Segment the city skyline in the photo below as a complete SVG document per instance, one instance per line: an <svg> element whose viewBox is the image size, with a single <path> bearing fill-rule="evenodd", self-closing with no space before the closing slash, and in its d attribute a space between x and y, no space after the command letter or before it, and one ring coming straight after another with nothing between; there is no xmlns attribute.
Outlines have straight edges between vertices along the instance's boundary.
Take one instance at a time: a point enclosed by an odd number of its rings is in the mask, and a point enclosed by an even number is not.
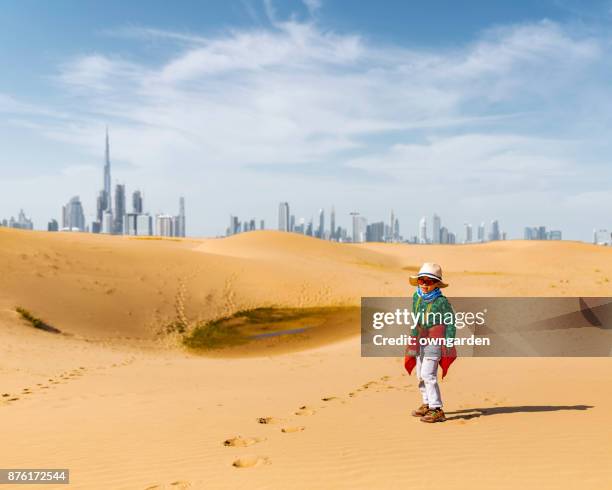
<svg viewBox="0 0 612 490"><path fill-rule="evenodd" d="M190 205L189 233L197 237L224 234L229 213L275 222L278 202L290 198L293 207L308 218L324 203L334 203L339 224L352 227L350 213L356 209L365 216L385 216L392 208L404 227L435 211L445 217L446 228L459 235L465 224L500 218L509 237L522 237L527 222L563 231L564 238L591 242L593 229L611 229L612 182L609 87L612 14L606 1L571 6L559 1L497 3L469 2L472 9L437 0L417 9L404 2L389 2L384 9L368 3L347 9L342 2L261 1L185 2L190 7L169 9L154 0L144 10L109 1L103 7L72 2L65 13L41 3L34 17L31 3L8 0L0 23L0 51L10 69L0 82L0 170L2 177L0 208L7 217L23 208L39 230L77 193L88 222L98 218L98 200L113 200L116 183L131 183L140 188L152 216L176 209L176 196L184 196ZM100 184L100 163L106 160L99 139L110 126L113 166ZM66 17L65 30L52 27Z"/></svg>

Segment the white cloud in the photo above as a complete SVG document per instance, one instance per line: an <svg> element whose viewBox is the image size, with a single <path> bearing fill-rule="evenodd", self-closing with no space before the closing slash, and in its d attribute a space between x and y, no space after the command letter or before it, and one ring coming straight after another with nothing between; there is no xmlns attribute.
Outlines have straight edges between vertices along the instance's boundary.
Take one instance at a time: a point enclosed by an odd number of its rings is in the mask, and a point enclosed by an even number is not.
<svg viewBox="0 0 612 490"><path fill-rule="evenodd" d="M111 125L114 157L150 183L170 167L188 185L191 178L249 168L315 165L338 177L343 189L349 185L352 168L392 177L398 188L409 184L414 175L431 168L446 177L425 183L451 188L461 182L465 189L487 193L541 192L542 198L554 188L571 190L576 178L585 186L597 184L597 176L588 181L581 166L580 151L590 144L589 135L580 133L581 124L593 114L574 114L575 119L560 119L559 114L593 99L593 92L611 96L603 64L610 54L610 44L606 39L573 31L568 27L548 21L494 28L469 44L451 49L421 50L375 44L356 34L340 34L321 29L315 22L280 21L271 1L265 3L272 27L227 32L213 37L136 27L110 31L136 42L148 38L171 43L175 54L159 64L125 58L115 53L93 53L62 64L57 81L66 98L74 95L78 105L63 110L72 112L73 121L48 123L45 132L52 139L81 146L89 155L100 155L102 127L108 121ZM266 179L283 186L283 177L267 174L259 180L250 171L230 175L252 185ZM0 97L0 111L16 106L14 99ZM320 1L305 1L311 13L320 9ZM597 118L610 118L612 111L598 107ZM255 196L243 195L245 202Z"/></svg>
<svg viewBox="0 0 612 490"><path fill-rule="evenodd" d="M303 0L304 5L306 6L310 14L310 15L314 15L317 11L321 9L322 5L322 0Z"/></svg>

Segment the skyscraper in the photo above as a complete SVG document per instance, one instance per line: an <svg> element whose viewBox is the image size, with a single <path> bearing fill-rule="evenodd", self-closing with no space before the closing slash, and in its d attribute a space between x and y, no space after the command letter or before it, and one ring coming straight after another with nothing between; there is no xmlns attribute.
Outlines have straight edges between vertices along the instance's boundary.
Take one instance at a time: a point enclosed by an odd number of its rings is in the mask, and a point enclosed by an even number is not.
<svg viewBox="0 0 612 490"><path fill-rule="evenodd" d="M138 213L126 213L124 217L124 223L123 227L124 231L124 234L129 235L137 235L137 221Z"/></svg>
<svg viewBox="0 0 612 490"><path fill-rule="evenodd" d="M495 219L491 221L491 230L489 239L492 241L496 241L501 239L501 236L499 227L499 223L497 219Z"/></svg>
<svg viewBox="0 0 612 490"><path fill-rule="evenodd" d="M152 218L149 214L138 214L136 220L136 234L140 236L149 236L153 235L153 231Z"/></svg>
<svg viewBox="0 0 612 490"><path fill-rule="evenodd" d="M102 233L107 234L112 234L113 232L113 218L111 210L107 210L103 212L101 228Z"/></svg>
<svg viewBox="0 0 612 490"><path fill-rule="evenodd" d="M240 228L239 221L238 217L231 215L230 216L230 224L229 226L227 235L230 236L236 234L240 232Z"/></svg>
<svg viewBox="0 0 612 490"><path fill-rule="evenodd" d="M335 219L335 209L333 205L332 205L331 209L330 218L330 238L331 240L335 240L337 238L336 234Z"/></svg>
<svg viewBox="0 0 612 490"><path fill-rule="evenodd" d="M319 211L319 223L318 227L317 236L322 239L326 238L325 237L325 226L324 209L321 208Z"/></svg>
<svg viewBox="0 0 612 490"><path fill-rule="evenodd" d="M182 237L186 237L186 227L185 204L185 198L181 196L179 200L179 207L178 224L178 228L176 236Z"/></svg>
<svg viewBox="0 0 612 490"><path fill-rule="evenodd" d="M48 224L48 226L47 230L51 232L57 232L59 229L59 225L56 219L51 219Z"/></svg>
<svg viewBox="0 0 612 490"><path fill-rule="evenodd" d="M312 217L306 226L306 230L305 233L307 236L313 236L313 222Z"/></svg>
<svg viewBox="0 0 612 490"><path fill-rule="evenodd" d="M124 216L126 211L125 192L125 185L117 184L115 188L115 198L114 221L114 230L113 230L115 234L123 234Z"/></svg>
<svg viewBox="0 0 612 490"><path fill-rule="evenodd" d="M279 205L279 225L278 227L279 231L289 231L290 227L290 221L289 223L290 217L289 206L288 202L281 202Z"/></svg>
<svg viewBox="0 0 612 490"><path fill-rule="evenodd" d="M440 217L436 214L433 215L432 232L432 242L435 244L440 243L444 243L441 238L441 221Z"/></svg>
<svg viewBox="0 0 612 490"><path fill-rule="evenodd" d="M109 140L108 127L106 128L105 149L105 157L103 181L103 188L98 195L96 203L96 218L91 225L91 231L94 233L101 233L99 232L109 233L113 232L114 223L112 223L111 187L111 173ZM105 227L105 221L108 222L109 216L110 214L111 228Z"/></svg>
<svg viewBox="0 0 612 490"><path fill-rule="evenodd" d="M483 222L481 222L478 228L478 234L477 238L479 242L484 242L485 240L485 223Z"/></svg>
<svg viewBox="0 0 612 490"><path fill-rule="evenodd" d="M447 228L446 227L442 227L440 228L439 237L439 241L436 243L448 244L449 242L449 232Z"/></svg>
<svg viewBox="0 0 612 490"><path fill-rule="evenodd" d="M137 190L133 192L132 199L132 209L133 213L138 214L142 214L143 212L143 200L141 191Z"/></svg>
<svg viewBox="0 0 612 490"><path fill-rule="evenodd" d="M353 227L352 234L352 238L354 243L359 243L364 242L366 238L367 222L366 218L361 216L356 212L352 212L352 223Z"/></svg>
<svg viewBox="0 0 612 490"><path fill-rule="evenodd" d="M466 223L464 224L465 228L464 243L471 243L472 241L472 225L468 223Z"/></svg>
<svg viewBox="0 0 612 490"><path fill-rule="evenodd" d="M419 224L419 243L428 243L427 232L427 226L426 217L423 216L420 221Z"/></svg>
<svg viewBox="0 0 612 490"><path fill-rule="evenodd" d="M385 237L384 233L386 224L382 221L367 225L366 232L366 242L383 242Z"/></svg>
<svg viewBox="0 0 612 490"><path fill-rule="evenodd" d="M79 196L73 196L70 200L62 209L62 231L85 231L85 220L82 205Z"/></svg>
<svg viewBox="0 0 612 490"><path fill-rule="evenodd" d="M155 232L157 236L163 236L170 237L174 236L174 231L173 227L175 223L174 217L169 215L157 215L156 218Z"/></svg>

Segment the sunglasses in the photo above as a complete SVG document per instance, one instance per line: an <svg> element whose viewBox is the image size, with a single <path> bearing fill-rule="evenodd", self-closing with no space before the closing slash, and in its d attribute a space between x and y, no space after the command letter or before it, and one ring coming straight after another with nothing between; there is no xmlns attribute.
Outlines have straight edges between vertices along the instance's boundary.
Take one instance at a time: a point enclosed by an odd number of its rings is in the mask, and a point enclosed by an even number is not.
<svg viewBox="0 0 612 490"><path fill-rule="evenodd" d="M439 282L438 280L432 279L428 277L420 277L417 279L417 283L420 285L424 285L429 286L435 284Z"/></svg>

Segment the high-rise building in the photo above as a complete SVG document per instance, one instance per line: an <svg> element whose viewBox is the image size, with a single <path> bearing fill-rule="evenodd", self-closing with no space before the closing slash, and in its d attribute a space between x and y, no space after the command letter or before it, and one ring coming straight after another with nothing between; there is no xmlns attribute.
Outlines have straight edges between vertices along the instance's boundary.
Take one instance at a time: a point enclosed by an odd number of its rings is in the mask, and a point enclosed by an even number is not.
<svg viewBox="0 0 612 490"><path fill-rule="evenodd" d="M96 218L91 225L91 231L94 233L112 233L114 229L115 224L112 219L111 183L111 172L110 153L108 127L106 128L105 151L105 158L103 182L103 188L98 195L96 201ZM105 225L104 220L108 221L109 217L110 213L111 225L110 229Z"/></svg>
<svg viewBox="0 0 612 490"><path fill-rule="evenodd" d="M426 217L423 216L420 221L419 224L419 243L423 244L428 243L427 230L427 226Z"/></svg>
<svg viewBox="0 0 612 490"><path fill-rule="evenodd" d="M306 229L305 234L308 236L313 236L313 222L312 218L311 218L306 227Z"/></svg>
<svg viewBox="0 0 612 490"><path fill-rule="evenodd" d="M139 236L153 236L153 226L152 217L148 214L139 214L136 218L136 234Z"/></svg>
<svg viewBox="0 0 612 490"><path fill-rule="evenodd" d="M126 212L125 191L125 185L117 184L115 188L115 194L114 223L113 232L116 234L123 234L124 216Z"/></svg>
<svg viewBox="0 0 612 490"><path fill-rule="evenodd" d="M377 222L367 225L366 232L366 242L383 242L385 239L385 223L381 221L382 222Z"/></svg>
<svg viewBox="0 0 612 490"><path fill-rule="evenodd" d="M56 219L51 219L48 224L47 231L53 232L57 232L59 229L59 225Z"/></svg>
<svg viewBox="0 0 612 490"><path fill-rule="evenodd" d="M393 235L394 233L394 241L401 241L402 237L400 231L400 225L399 220L397 217L395 220L394 230Z"/></svg>
<svg viewBox="0 0 612 490"><path fill-rule="evenodd" d="M279 231L290 231L290 224L289 220L290 218L289 206L288 202L281 202L279 205L279 213L278 217L279 219L278 223L279 223L278 227Z"/></svg>
<svg viewBox="0 0 612 490"><path fill-rule="evenodd" d="M332 204L330 215L330 240L336 240L337 238L336 222L335 217L335 209L333 205Z"/></svg>
<svg viewBox="0 0 612 490"><path fill-rule="evenodd" d="M175 217L170 215L165 215L161 214L156 216L155 233L158 236L172 237L174 234Z"/></svg>
<svg viewBox="0 0 612 490"><path fill-rule="evenodd" d="M230 223L228 231L228 235L233 235L239 233L239 226L240 228L239 222L239 218L236 216L230 216Z"/></svg>
<svg viewBox="0 0 612 490"><path fill-rule="evenodd" d="M471 243L472 241L472 225L468 223L465 223L464 226L465 226L464 239L464 243Z"/></svg>
<svg viewBox="0 0 612 490"><path fill-rule="evenodd" d="M485 223L483 222L481 222L478 228L478 234L477 238L479 242L484 242L485 240Z"/></svg>
<svg viewBox="0 0 612 490"><path fill-rule="evenodd" d="M73 196L70 200L62 209L62 231L85 231L85 221L83 209L79 196Z"/></svg>
<svg viewBox="0 0 612 490"><path fill-rule="evenodd" d="M31 219L27 217L23 210L24 209L20 209L20 212L19 212L17 221L13 223L12 227L29 230L33 230L33 223Z"/></svg>
<svg viewBox="0 0 612 490"><path fill-rule="evenodd" d="M594 233L594 243L600 245L612 245L612 234L606 229L602 229L596 230L595 228Z"/></svg>
<svg viewBox="0 0 612 490"><path fill-rule="evenodd" d="M103 188L98 195L96 201L96 218L91 225L91 231L94 233L98 233L102 232L107 233L112 233L115 225L113 221L109 232L108 227L105 228L104 221L109 219L107 213L111 214L111 222L112 220L111 182L111 173L110 152L108 128L106 128L105 149L105 157L103 181Z"/></svg>
<svg viewBox="0 0 612 490"><path fill-rule="evenodd" d="M104 211L105 211L109 208L108 203L108 197L105 191L101 190L97 198L96 213L96 221L100 224L100 228L102 223Z"/></svg>
<svg viewBox="0 0 612 490"><path fill-rule="evenodd" d="M366 237L367 225L367 221L365 217L361 216L356 212L351 213L352 217L352 239L354 243L360 243L365 241Z"/></svg>
<svg viewBox="0 0 612 490"><path fill-rule="evenodd" d="M447 228L445 227L441 227L439 231L439 241L436 243L446 244L450 243L449 242L449 233Z"/></svg>
<svg viewBox="0 0 612 490"><path fill-rule="evenodd" d="M561 230L549 230L547 238L550 240L562 240L562 234Z"/></svg>
<svg viewBox="0 0 612 490"><path fill-rule="evenodd" d="M265 224L264 220L260 220L260 230L264 230L265 228Z"/></svg>
<svg viewBox="0 0 612 490"><path fill-rule="evenodd" d="M176 215L172 216L171 215L172 229L172 235L170 236L176 237L180 237L181 229L181 221L180 216Z"/></svg>
<svg viewBox="0 0 612 490"><path fill-rule="evenodd" d="M112 234L113 232L113 216L111 211L107 210L103 212L103 213L101 229L101 232L105 234Z"/></svg>
<svg viewBox="0 0 612 490"><path fill-rule="evenodd" d="M124 222L123 226L124 234L128 235L133 236L137 235L137 221L138 213L126 213L124 216Z"/></svg>
<svg viewBox="0 0 612 490"><path fill-rule="evenodd" d="M441 220L439 216L436 214L433 215L432 226L432 243L436 244L437 243L441 243Z"/></svg>
<svg viewBox="0 0 612 490"><path fill-rule="evenodd" d="M494 241L500 240L501 236L499 227L499 223L497 219L495 219L491 221L491 231L489 236L489 240Z"/></svg>
<svg viewBox="0 0 612 490"><path fill-rule="evenodd" d="M1 226L5 226L13 228L31 230L33 229L33 222L27 217L22 208L18 214L18 218L16 220L12 215L9 220L5 220L7 219L2 220Z"/></svg>
<svg viewBox="0 0 612 490"><path fill-rule="evenodd" d="M319 238L324 239L325 237L325 224L324 209L321 208L319 211L319 221L318 228L316 236Z"/></svg>
<svg viewBox="0 0 612 490"><path fill-rule="evenodd" d="M178 228L176 236L182 237L186 237L186 227L185 204L185 198L181 196L179 199L179 207L178 224Z"/></svg>
<svg viewBox="0 0 612 490"><path fill-rule="evenodd" d="M291 213L290 218L289 231L294 232L295 230L295 215Z"/></svg>
<svg viewBox="0 0 612 490"><path fill-rule="evenodd" d="M143 212L143 201L142 194L140 190L137 190L133 192L132 197L132 212L136 214L142 214Z"/></svg>

